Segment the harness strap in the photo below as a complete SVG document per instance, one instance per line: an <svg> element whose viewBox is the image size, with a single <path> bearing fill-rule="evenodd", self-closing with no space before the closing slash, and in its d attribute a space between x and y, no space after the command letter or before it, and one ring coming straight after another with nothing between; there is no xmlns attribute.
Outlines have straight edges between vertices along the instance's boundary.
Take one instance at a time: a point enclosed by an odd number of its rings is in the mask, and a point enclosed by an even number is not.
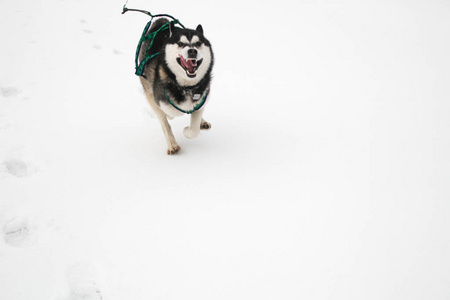
<svg viewBox="0 0 450 300"><path fill-rule="evenodd" d="M197 111L205 104L209 91L207 89L204 96L199 103L197 103L192 110L188 110L188 111L182 109L175 104L169 97L166 92L164 88L163 87L163 92L166 99L174 108L183 113L190 114L191 114L196 111Z"/></svg>
<svg viewBox="0 0 450 300"><path fill-rule="evenodd" d="M164 24L157 30L146 35L146 33L151 24L152 20L149 21L144 30L136 50L135 61L135 66L136 72L134 73L138 76L142 76L144 71L145 66L149 61L155 57L160 54L160 52L149 54L147 51L153 46L154 40L158 33L168 29L171 25L171 23L183 25L176 19L175 20ZM145 52L145 57L139 65L138 61L139 53L141 49L142 43L149 40L149 44L147 49Z"/></svg>
<svg viewBox="0 0 450 300"><path fill-rule="evenodd" d="M149 12L144 10L134 9L130 9L126 8L126 3L123 8L122 14L128 11L135 11L144 13L151 17L150 21L146 25L143 31L136 50L135 59L135 66L136 72L134 73L138 76L143 76L145 66L149 61L161 53L159 52L152 54L146 53L153 45L154 40L158 33L159 33L170 28L171 24L177 24L184 28L186 27L177 19L170 15L164 14L160 14L154 15ZM158 30L151 32L147 34L148 30L151 26L152 22L155 17L167 17L173 20L173 21L163 24ZM149 45L145 52L145 57L139 65L138 59L142 44L142 43L149 40Z"/></svg>

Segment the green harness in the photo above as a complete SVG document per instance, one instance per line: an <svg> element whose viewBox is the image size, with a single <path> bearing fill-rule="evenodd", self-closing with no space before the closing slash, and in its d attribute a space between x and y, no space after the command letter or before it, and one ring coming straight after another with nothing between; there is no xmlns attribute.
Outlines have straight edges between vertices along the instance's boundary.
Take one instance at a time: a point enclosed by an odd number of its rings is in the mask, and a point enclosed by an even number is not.
<svg viewBox="0 0 450 300"><path fill-rule="evenodd" d="M170 28L171 24L178 24L184 29L185 27L179 20L169 15L165 14L152 15L150 12L144 10L134 9L128 9L124 4L122 14L128 11L136 11L144 13L151 17L150 21L147 23L143 31L136 50L135 59L135 66L136 72L134 73L138 76L143 76L145 66L149 61L155 57L160 54L160 52L152 53L149 51L152 47L155 39L158 34ZM182 109L175 104L169 97L163 87L163 92L166 99L173 107L179 111L187 114L191 114L198 110L205 104L209 91L207 90L199 103L195 105L193 109L187 111ZM153 32L146 34L151 25L154 17L167 17L172 19L173 21L164 24L157 30ZM139 65L138 59L139 53L141 49L142 43L149 40L149 44L148 48L145 52L145 57Z"/></svg>
<svg viewBox="0 0 450 300"><path fill-rule="evenodd" d="M208 94L209 91L207 89L202 99L199 103L195 105L193 109L187 111L180 108L169 98L164 88L163 87L163 92L166 99L173 107L179 111L187 114L191 114L196 111L198 110L205 104Z"/></svg>
<svg viewBox="0 0 450 300"><path fill-rule="evenodd" d="M125 4L123 8L122 14L128 11L136 11L141 12L150 16L151 18L149 22L146 25L143 31L136 50L135 59L135 66L136 72L134 73L138 76L143 76L145 66L149 61L155 57L160 54L160 52L152 53L149 52L153 45L155 39L158 34L170 28L171 24L179 24L184 30L185 26L181 22L170 15L165 14L161 14L153 15L149 12L144 10L134 9L128 9ZM173 21L164 24L157 30L153 32L146 34L151 25L153 20L156 17L167 17L172 19ZM149 45L147 50L145 52L145 57L139 65L138 59L139 53L141 49L142 43L149 40Z"/></svg>

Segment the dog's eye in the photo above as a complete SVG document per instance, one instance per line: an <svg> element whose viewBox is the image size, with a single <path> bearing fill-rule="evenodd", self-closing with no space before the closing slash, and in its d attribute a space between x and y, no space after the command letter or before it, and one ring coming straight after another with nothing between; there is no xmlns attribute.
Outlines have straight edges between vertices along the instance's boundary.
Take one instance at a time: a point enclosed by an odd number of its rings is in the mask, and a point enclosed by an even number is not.
<svg viewBox="0 0 450 300"><path fill-rule="evenodd" d="M180 47L184 47L184 43L180 42L179 42L176 44Z"/></svg>
<svg viewBox="0 0 450 300"><path fill-rule="evenodd" d="M203 44L201 42L197 42L195 45L197 47L199 47Z"/></svg>

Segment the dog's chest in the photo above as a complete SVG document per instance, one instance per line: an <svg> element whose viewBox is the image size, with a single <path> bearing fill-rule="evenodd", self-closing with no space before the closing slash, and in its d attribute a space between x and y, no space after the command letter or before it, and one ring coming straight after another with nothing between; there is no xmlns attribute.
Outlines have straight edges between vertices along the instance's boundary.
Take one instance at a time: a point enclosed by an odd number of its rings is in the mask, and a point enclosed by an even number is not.
<svg viewBox="0 0 450 300"><path fill-rule="evenodd" d="M181 96L178 100L177 98L179 104L182 105L185 101L189 107L190 104L191 105L196 105L197 102L201 99L203 94L202 91L198 90L184 90L181 92Z"/></svg>
<svg viewBox="0 0 450 300"><path fill-rule="evenodd" d="M190 90L188 91L184 91L183 93L185 100L186 101L195 102L200 100L202 96L202 93L200 91L196 90Z"/></svg>
<svg viewBox="0 0 450 300"><path fill-rule="evenodd" d="M192 111L199 103L203 99L204 94L199 91L195 90L183 90L180 96L171 100L170 95L167 95L166 101L161 101L160 104L161 109L165 112L168 116L173 117L179 116L185 114L179 109L186 111ZM178 107L176 108L169 102L170 101Z"/></svg>

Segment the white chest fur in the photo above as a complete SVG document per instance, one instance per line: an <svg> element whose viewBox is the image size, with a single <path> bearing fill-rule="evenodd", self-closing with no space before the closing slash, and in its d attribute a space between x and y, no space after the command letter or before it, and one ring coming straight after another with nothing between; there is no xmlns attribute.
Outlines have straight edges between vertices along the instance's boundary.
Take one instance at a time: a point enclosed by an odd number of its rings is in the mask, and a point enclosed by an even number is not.
<svg viewBox="0 0 450 300"><path fill-rule="evenodd" d="M179 110L188 111L193 111L199 104L202 101L205 94L198 94L186 93L185 97L185 101L181 103L176 103L177 108L173 106L175 105L170 104L165 98L166 101L162 101L160 102L160 106L164 113L171 118L172 118L186 114L183 112ZM206 97L204 105L207 101L209 97Z"/></svg>

